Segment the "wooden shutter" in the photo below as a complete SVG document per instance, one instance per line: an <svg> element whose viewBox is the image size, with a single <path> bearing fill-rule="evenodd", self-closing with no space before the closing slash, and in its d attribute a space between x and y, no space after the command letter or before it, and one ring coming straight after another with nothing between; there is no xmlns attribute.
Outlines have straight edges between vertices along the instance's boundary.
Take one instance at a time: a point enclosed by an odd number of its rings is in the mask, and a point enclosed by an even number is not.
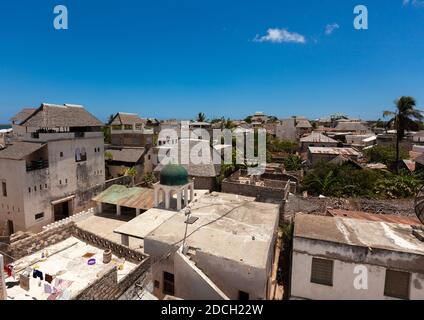
<svg viewBox="0 0 424 320"><path fill-rule="evenodd" d="M391 270L386 270L385 284L384 293L385 296L408 300L409 299L410 281L410 273L406 272L397 271Z"/></svg>
<svg viewBox="0 0 424 320"><path fill-rule="evenodd" d="M333 261L331 260L322 259L316 258L312 258L311 282L314 283L329 286L333 286Z"/></svg>

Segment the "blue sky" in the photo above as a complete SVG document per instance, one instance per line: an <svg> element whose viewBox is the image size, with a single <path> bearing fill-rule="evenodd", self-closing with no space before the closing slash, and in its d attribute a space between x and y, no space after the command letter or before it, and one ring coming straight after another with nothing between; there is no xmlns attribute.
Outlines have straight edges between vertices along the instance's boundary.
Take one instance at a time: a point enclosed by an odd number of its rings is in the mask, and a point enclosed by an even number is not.
<svg viewBox="0 0 424 320"><path fill-rule="evenodd" d="M391 107L395 98L401 95L413 95L424 110L424 0L371 0L367 1L335 0L263 0L259 1L235 0L168 0L134 1L55 0L1 1L0 8L0 122L4 122L23 107L39 106L41 102L82 104L102 120L115 111L137 112L144 117L173 118L191 118L201 110L209 117L224 117L242 118L256 111L261 111L281 117L303 115L313 118L339 112L366 119L380 118L383 110ZM359 4L365 4L369 11L369 29L364 32L353 29L353 8ZM62 3L68 7L69 30L54 30L53 25L53 7ZM326 35L326 26L333 26L331 33ZM275 29L271 36L267 33L269 29Z"/></svg>

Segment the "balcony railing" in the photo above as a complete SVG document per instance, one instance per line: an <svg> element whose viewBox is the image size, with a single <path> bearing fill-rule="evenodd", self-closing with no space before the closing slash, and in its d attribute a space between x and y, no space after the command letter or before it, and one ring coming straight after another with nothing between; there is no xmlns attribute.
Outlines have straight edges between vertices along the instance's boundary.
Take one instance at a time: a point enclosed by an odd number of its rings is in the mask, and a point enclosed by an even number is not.
<svg viewBox="0 0 424 320"><path fill-rule="evenodd" d="M32 171L44 169L49 167L49 163L48 160L37 160L35 161L31 161L31 163L26 165L26 170L27 172Z"/></svg>

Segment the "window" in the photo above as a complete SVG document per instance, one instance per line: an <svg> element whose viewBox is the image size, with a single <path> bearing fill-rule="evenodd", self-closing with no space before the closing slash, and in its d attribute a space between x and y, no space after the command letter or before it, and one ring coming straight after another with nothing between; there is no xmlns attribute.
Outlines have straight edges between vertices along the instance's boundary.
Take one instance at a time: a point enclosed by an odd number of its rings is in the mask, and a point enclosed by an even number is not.
<svg viewBox="0 0 424 320"><path fill-rule="evenodd" d="M333 284L333 262L332 260L328 260L316 258L313 258L312 261L311 279L311 283L314 283L328 286L332 286Z"/></svg>
<svg viewBox="0 0 424 320"><path fill-rule="evenodd" d="M133 126L131 125L124 125L124 130L133 130Z"/></svg>
<svg viewBox="0 0 424 320"><path fill-rule="evenodd" d="M385 296L408 300L409 299L410 279L410 273L406 272L397 271L391 270L386 270L385 283L384 294Z"/></svg>
<svg viewBox="0 0 424 320"><path fill-rule="evenodd" d="M77 148L75 152L75 161L78 162L82 161L81 158L81 152L79 148Z"/></svg>
<svg viewBox="0 0 424 320"><path fill-rule="evenodd" d="M68 179L65 179L65 184L69 183L68 182Z"/></svg>
<svg viewBox="0 0 424 320"><path fill-rule="evenodd" d="M43 218L44 218L44 212L40 213L39 213L35 215L35 220L39 220Z"/></svg>
<svg viewBox="0 0 424 320"><path fill-rule="evenodd" d="M249 295L250 294L243 291L239 291L239 300L246 301L244 300L248 300L250 299Z"/></svg>
<svg viewBox="0 0 424 320"><path fill-rule="evenodd" d="M28 190L30 194L31 192L31 188L29 186Z"/></svg>
<svg viewBox="0 0 424 320"><path fill-rule="evenodd" d="M78 162L86 161L87 159L86 151L85 148L82 148L81 151L78 147L75 152L75 161Z"/></svg>
<svg viewBox="0 0 424 320"><path fill-rule="evenodd" d="M2 184L2 193L4 197L7 197L7 185L5 181L3 181Z"/></svg>
<svg viewBox="0 0 424 320"><path fill-rule="evenodd" d="M84 148L82 148L81 151L81 157L82 161L86 161L87 159L86 149Z"/></svg>
<svg viewBox="0 0 424 320"><path fill-rule="evenodd" d="M166 272L164 272L163 275L163 293L169 295L174 295L174 275L170 273Z"/></svg>
<svg viewBox="0 0 424 320"><path fill-rule="evenodd" d="M60 158L63 158L64 155L63 152L60 152Z"/></svg>

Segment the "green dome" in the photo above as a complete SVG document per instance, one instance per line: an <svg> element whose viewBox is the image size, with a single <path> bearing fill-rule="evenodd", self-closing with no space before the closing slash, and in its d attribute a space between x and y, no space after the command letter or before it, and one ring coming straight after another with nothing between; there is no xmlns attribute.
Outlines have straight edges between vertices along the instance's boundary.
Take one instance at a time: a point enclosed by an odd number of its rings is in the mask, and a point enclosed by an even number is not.
<svg viewBox="0 0 424 320"><path fill-rule="evenodd" d="M164 185L173 186L177 186L184 185L188 183L188 172L183 166L175 164L168 164L161 170L160 175L160 184Z"/></svg>

